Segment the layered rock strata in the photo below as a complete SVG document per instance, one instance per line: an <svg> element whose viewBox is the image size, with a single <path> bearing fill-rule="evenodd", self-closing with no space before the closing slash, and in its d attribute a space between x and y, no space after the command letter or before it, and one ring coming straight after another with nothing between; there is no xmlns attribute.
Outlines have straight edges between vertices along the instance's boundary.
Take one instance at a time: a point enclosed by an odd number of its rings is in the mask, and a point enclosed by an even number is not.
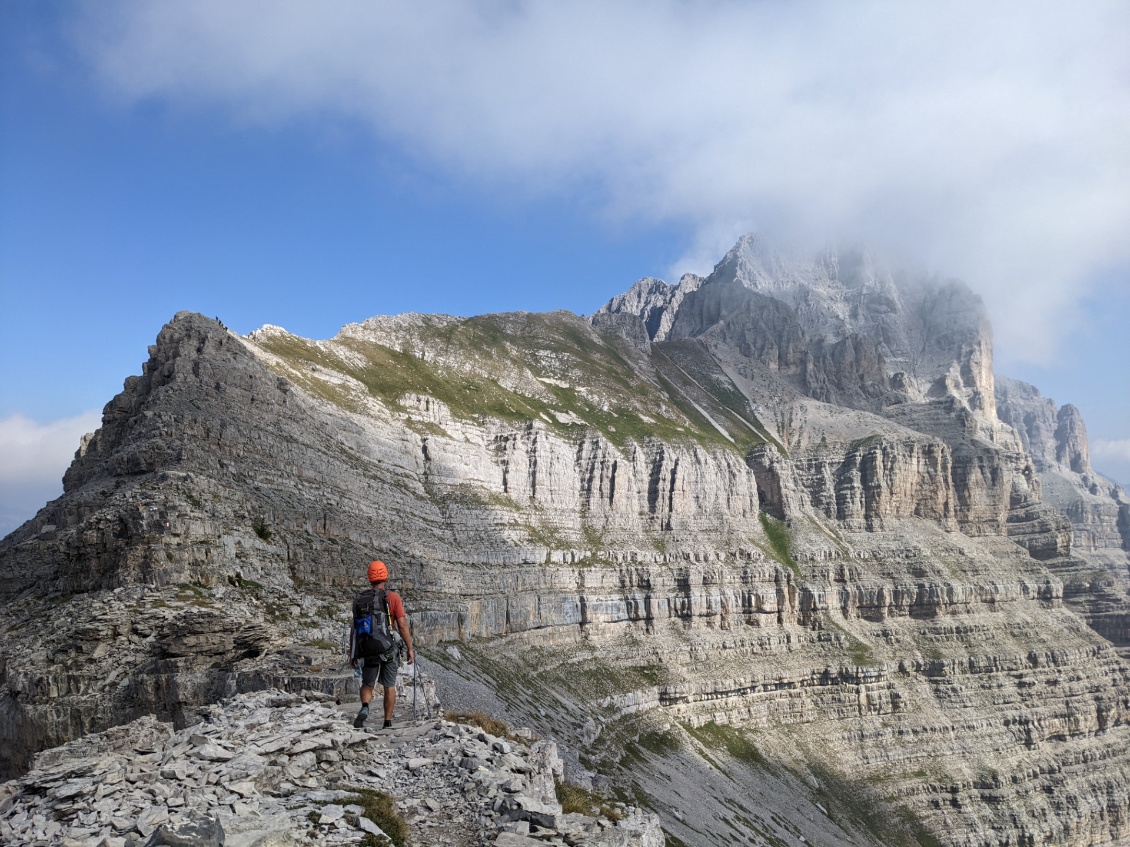
<svg viewBox="0 0 1130 847"><path fill-rule="evenodd" d="M1095 472L1090 463L1086 429L1078 409L1069 404L1058 408L1052 400L1043 397L1035 387L1015 380L1002 379L998 388L998 403L1002 420L1014 427L1020 437L1025 449L1032 458L1045 490L1044 498L1070 519L1073 532L1073 549L1079 553L1130 553L1130 524L1126 519L1130 511L1130 501L1120 487Z"/></svg>
<svg viewBox="0 0 1130 847"><path fill-rule="evenodd" d="M1068 601L1084 615L1090 624L1126 653L1130 653L1130 505L1130 498L1120 486L1102 477L1090 465L1086 429L1078 409L1069 404L1059 407L1034 387L1016 380L1000 379L997 388L1000 417L1017 431L1036 468L1044 500L1069 522L1072 555L1057 569L1065 584Z"/></svg>
<svg viewBox="0 0 1130 847"><path fill-rule="evenodd" d="M375 318L316 343L268 327L243 340L198 315L180 314L162 331L141 376L129 380L65 478L66 493L1 544L5 765L20 769L35 749L151 711L183 724L194 706L267 684L332 693L349 678L331 667L346 600L374 555L390 560L425 654L471 680L487 680L515 715L558 741L595 782L655 805L667 832L689 844L722 844L734 838L897 844L931 836L946 844L1115 844L1129 835L1128 673L1113 644L1126 636L1110 580L1080 578L1090 565L1075 521L1050 503L1046 455L1068 470L1086 459L1082 429L1070 414L1054 422L1063 450L1033 449L994 390L988 329L978 300L957 283L884 271L857 257L828 257L803 265L765 257L743 241L709 278L688 280L681 294L651 280L586 322L570 314ZM120 675L94 649L57 668L50 622L106 601L89 636L122 655Z"/></svg>

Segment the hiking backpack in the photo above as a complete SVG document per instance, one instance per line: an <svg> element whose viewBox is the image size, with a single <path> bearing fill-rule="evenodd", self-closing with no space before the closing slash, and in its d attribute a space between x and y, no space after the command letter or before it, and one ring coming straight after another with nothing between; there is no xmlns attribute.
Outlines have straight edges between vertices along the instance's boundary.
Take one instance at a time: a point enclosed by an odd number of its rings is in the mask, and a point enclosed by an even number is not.
<svg viewBox="0 0 1130 847"><path fill-rule="evenodd" d="M380 657L389 653L397 646L392 634L390 623L391 617L385 590L373 589L358 596L353 602L353 623L356 642L356 655L360 657Z"/></svg>

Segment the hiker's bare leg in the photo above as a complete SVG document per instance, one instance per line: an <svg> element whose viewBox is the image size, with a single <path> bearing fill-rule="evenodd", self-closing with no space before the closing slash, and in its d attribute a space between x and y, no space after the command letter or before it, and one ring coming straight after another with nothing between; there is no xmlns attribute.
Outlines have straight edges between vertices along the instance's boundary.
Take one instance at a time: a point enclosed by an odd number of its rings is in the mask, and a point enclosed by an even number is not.
<svg viewBox="0 0 1130 847"><path fill-rule="evenodd" d="M386 686L384 689L384 716L386 721L392 721L396 698L396 690L394 686Z"/></svg>
<svg viewBox="0 0 1130 847"><path fill-rule="evenodd" d="M360 696L362 705L367 705L371 702L374 691L374 686L362 686Z"/></svg>

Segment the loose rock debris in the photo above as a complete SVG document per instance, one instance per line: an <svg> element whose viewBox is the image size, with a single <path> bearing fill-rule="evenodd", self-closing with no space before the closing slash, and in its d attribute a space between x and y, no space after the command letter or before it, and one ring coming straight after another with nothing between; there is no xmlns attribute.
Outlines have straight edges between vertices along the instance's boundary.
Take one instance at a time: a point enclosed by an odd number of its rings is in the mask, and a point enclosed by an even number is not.
<svg viewBox="0 0 1130 847"><path fill-rule="evenodd" d="M354 729L350 722L354 704L341 708L329 696L309 691L299 695L270 690L247 694L199 710L203 721L179 731L150 717L40 753L27 775L0 785L0 844L40 847L154 847L161 844L239 847L288 847L300 845L355 845L387 837L380 824L367 816L359 793L370 790L387 793L408 827L407 844L524 847L552 844L612 847L663 847L658 817L627 807L622 820L563 813L554 790L563 770L554 741L502 739L472 727L433 718L386 728Z"/></svg>

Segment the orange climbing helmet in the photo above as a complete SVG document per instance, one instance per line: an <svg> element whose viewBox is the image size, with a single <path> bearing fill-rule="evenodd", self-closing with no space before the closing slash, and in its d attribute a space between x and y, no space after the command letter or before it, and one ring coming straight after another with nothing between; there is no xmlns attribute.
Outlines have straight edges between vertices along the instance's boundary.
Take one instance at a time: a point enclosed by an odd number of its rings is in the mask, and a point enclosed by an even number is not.
<svg viewBox="0 0 1130 847"><path fill-rule="evenodd" d="M377 560L371 563L368 568L368 578L371 583L381 582L387 580L388 576L388 569L384 562Z"/></svg>

